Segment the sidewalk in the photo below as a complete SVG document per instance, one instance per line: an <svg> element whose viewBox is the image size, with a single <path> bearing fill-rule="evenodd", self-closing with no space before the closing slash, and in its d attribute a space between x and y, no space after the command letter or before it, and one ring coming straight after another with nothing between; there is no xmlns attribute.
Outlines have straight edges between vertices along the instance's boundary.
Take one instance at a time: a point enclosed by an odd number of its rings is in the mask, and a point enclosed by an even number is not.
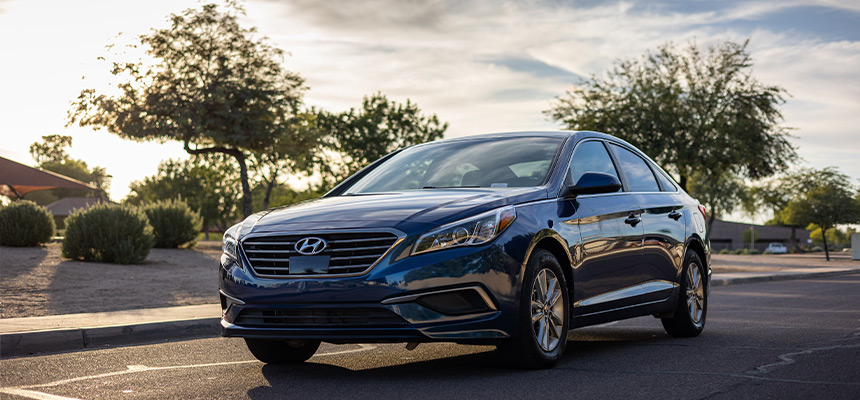
<svg viewBox="0 0 860 400"><path fill-rule="evenodd" d="M51 316L0 319L0 357L20 356L37 353L68 351L91 348L139 344L170 340L175 340L217 336L220 332L220 304L210 304L92 313L71 314ZM860 267L852 265L826 268L796 268L756 272L729 272L712 274L711 286L722 286L747 283L820 277L860 273Z"/></svg>

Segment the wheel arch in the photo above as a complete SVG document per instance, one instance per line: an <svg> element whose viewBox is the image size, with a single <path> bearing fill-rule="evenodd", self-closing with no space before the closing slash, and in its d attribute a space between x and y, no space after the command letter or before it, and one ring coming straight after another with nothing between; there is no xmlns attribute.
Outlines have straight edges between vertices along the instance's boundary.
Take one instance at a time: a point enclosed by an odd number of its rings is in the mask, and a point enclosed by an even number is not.
<svg viewBox="0 0 860 400"><path fill-rule="evenodd" d="M522 278L527 264L533 252L538 249L542 249L548 251L555 256L559 263L565 276L568 292L572 297L573 291L573 272L574 258L570 251L566 241L557 233L551 230L544 230L535 236L525 255L521 268L520 277L520 284L522 284Z"/></svg>

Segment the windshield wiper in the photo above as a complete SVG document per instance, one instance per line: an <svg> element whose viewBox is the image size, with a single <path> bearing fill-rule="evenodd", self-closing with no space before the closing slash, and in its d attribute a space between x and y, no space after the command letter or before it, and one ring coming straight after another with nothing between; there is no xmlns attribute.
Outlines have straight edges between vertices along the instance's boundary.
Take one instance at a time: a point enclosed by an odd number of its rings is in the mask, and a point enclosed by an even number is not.
<svg viewBox="0 0 860 400"><path fill-rule="evenodd" d="M482 186L473 185L475 186L425 186L421 189L438 189L457 188L479 188Z"/></svg>

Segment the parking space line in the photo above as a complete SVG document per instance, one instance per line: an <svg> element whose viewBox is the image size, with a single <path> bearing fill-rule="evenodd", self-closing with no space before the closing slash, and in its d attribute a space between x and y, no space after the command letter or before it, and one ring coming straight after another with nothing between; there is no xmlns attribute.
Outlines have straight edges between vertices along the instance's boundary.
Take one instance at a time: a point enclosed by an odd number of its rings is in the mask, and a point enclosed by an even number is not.
<svg viewBox="0 0 860 400"><path fill-rule="evenodd" d="M150 371L201 368L245 364L260 363L257 359L251 360L234 361L213 363L168 366L160 367L151 367L143 365L128 365L126 370L79 377L60 380L41 384L12 387L6 387L0 388L0 393L5 393L33 399L46 400L78 400L78 399L59 396L26 389L31 388L43 388L54 387L70 383L136 373ZM371 344L359 344L359 348L346 350L315 354L315 357L321 357L354 353L371 350L378 346Z"/></svg>

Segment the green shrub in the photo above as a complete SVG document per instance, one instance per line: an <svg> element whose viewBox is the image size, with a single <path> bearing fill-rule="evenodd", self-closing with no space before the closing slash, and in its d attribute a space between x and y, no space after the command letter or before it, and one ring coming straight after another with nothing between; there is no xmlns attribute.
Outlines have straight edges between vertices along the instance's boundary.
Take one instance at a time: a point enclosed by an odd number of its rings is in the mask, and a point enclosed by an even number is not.
<svg viewBox="0 0 860 400"><path fill-rule="evenodd" d="M147 256L154 243L153 229L143 211L135 208L111 204L99 204L87 209L76 211L66 219L66 229L62 249L63 256L78 260L128 264L141 263Z"/></svg>
<svg viewBox="0 0 860 400"><path fill-rule="evenodd" d="M719 251L719 254L730 254L733 252L729 249L725 248Z"/></svg>
<svg viewBox="0 0 860 400"><path fill-rule="evenodd" d="M734 251L734 254L739 255L743 255L747 254L748 250L745 248L741 249L738 249Z"/></svg>
<svg viewBox="0 0 860 400"><path fill-rule="evenodd" d="M197 238L202 226L202 220L198 212L194 211L183 200L164 200L148 204L142 207L153 229L155 237L155 248L177 248L181 246L191 247L197 242Z"/></svg>
<svg viewBox="0 0 860 400"><path fill-rule="evenodd" d="M757 249L750 249L747 254L754 255L760 255L761 253L762 252Z"/></svg>
<svg viewBox="0 0 860 400"><path fill-rule="evenodd" d="M18 200L0 209L0 245L16 247L30 247L37 246L50 240L55 231L55 225L53 217L46 208L28 200Z"/></svg>

